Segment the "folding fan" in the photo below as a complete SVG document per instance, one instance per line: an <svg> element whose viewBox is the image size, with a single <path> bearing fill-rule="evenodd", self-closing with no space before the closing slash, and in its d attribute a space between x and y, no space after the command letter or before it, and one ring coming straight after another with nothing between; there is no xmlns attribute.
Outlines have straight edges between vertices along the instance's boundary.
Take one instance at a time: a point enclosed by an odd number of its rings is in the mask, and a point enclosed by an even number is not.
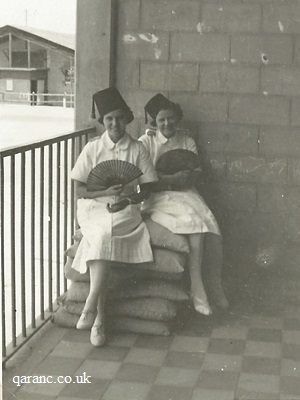
<svg viewBox="0 0 300 400"><path fill-rule="evenodd" d="M133 164L126 161L118 160L108 160L99 163L93 168L89 174L87 181L87 190L92 191L99 190L99 187L107 188L114 185L120 184L125 185L131 182L143 174L139 168Z"/></svg>
<svg viewBox="0 0 300 400"><path fill-rule="evenodd" d="M176 150L171 150L163 154L158 160L156 164L156 170L163 173L172 175L180 171L192 171L200 167L200 161L197 155L193 152L188 150L180 149L174 149Z"/></svg>

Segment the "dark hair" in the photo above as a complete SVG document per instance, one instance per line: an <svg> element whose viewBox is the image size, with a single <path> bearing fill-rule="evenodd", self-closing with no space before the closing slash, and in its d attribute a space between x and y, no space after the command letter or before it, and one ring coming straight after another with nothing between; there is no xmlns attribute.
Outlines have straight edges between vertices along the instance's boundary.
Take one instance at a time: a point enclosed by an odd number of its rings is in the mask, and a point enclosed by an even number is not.
<svg viewBox="0 0 300 400"><path fill-rule="evenodd" d="M127 124L129 124L134 118L134 116L131 110L127 110L122 108L122 109L124 112L126 116L127 120ZM103 120L104 116L98 119L98 122L103 125Z"/></svg>
<svg viewBox="0 0 300 400"><path fill-rule="evenodd" d="M170 102L169 106L166 108L162 108L159 112L163 110L169 110L173 111L176 115L179 121L183 118L183 113L181 108L179 104L177 103ZM156 117L154 121L153 119L150 123L151 126L156 127ZM157 117L158 113L156 116Z"/></svg>

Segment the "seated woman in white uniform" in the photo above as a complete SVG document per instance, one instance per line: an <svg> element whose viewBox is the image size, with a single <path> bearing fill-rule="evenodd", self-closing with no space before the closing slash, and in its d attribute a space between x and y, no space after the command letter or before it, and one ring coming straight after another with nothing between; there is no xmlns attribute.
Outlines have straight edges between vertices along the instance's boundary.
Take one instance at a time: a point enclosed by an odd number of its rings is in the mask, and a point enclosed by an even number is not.
<svg viewBox="0 0 300 400"><path fill-rule="evenodd" d="M162 225L175 233L187 235L189 240L190 248L188 263L191 285L191 298L197 311L202 314L207 315L212 313L202 280L201 271L204 237L207 232L213 234L214 239L214 246L218 247L217 252L221 255L217 261L219 265L211 266L214 270L215 277L214 288L215 302L217 306L223 309L227 308L228 304L221 285L222 244L220 231L214 216L206 204L204 200L192 186L188 184L190 171L180 171L174 174L164 174L158 173L161 188L159 192L151 194L150 198L144 202L143 212L149 214L152 220ZM145 115L149 114L152 119L152 125L157 128L147 129L145 134L139 139L146 147L155 166L162 155L172 150L178 149L189 150L197 155L197 148L195 142L191 136L177 129L177 125L183 116L180 106L170 101L161 94L157 94L145 105Z"/></svg>
<svg viewBox="0 0 300 400"><path fill-rule="evenodd" d="M109 88L98 92L93 97L93 111L95 115L95 103L100 115L99 122L103 124L106 130L101 137L96 137L85 146L79 156L71 173L71 178L75 181L78 198L77 209L78 222L83 236L76 254L72 267L83 274L89 267L90 277L90 291L80 318L77 325L77 329L91 329L91 343L95 346L101 346L105 342L104 319L104 308L107 288L107 279L111 262L134 263L152 262L153 258L148 231L141 217L139 203L149 195L149 183L158 179L152 162L142 143L135 140L126 132L126 125L134 119L133 114L119 93L115 88ZM87 185L88 177L91 170L100 163L108 160L123 160L135 165L141 170L142 175L127 185L115 184L109 187L98 186L91 191ZM139 184L140 192L136 190Z"/></svg>

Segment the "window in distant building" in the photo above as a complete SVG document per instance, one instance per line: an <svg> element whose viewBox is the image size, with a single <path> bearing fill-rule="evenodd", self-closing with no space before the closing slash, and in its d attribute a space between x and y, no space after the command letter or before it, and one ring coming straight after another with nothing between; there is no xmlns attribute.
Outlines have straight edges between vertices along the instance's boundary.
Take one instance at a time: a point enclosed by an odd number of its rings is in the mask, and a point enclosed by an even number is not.
<svg viewBox="0 0 300 400"><path fill-rule="evenodd" d="M13 91L13 80L11 79L7 79L6 82L6 90L9 91Z"/></svg>

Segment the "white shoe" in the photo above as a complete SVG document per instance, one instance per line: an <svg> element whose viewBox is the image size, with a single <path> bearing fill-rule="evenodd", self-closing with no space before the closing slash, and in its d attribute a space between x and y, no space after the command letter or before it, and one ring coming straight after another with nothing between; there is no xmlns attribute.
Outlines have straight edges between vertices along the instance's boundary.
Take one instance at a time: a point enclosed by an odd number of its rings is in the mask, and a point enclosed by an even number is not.
<svg viewBox="0 0 300 400"><path fill-rule="evenodd" d="M87 330L92 328L90 327L92 327L96 317L96 313L95 311L83 310L81 315L77 323L76 328L80 330Z"/></svg>
<svg viewBox="0 0 300 400"><path fill-rule="evenodd" d="M209 305L207 300L203 300L196 296L192 294L191 295L191 299L193 302L195 310L200 313L207 316L212 314L212 311Z"/></svg>
<svg viewBox="0 0 300 400"><path fill-rule="evenodd" d="M90 341L92 345L96 347L100 347L104 345L106 339L105 335L104 326L102 325L93 325L91 329Z"/></svg>

